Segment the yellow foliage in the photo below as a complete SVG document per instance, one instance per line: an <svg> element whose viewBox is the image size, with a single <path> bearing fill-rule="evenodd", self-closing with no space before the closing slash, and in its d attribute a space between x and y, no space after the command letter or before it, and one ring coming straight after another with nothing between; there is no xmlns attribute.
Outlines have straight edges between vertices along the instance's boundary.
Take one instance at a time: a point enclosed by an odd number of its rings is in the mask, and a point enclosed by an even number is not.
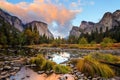
<svg viewBox="0 0 120 80"><path fill-rule="evenodd" d="M93 77L96 75L107 78L112 77L115 75L114 72L108 65L104 64L101 63L92 58L89 54L88 56L85 56L84 59L79 60L79 61L76 66L78 70L86 74L87 75L89 75Z"/></svg>

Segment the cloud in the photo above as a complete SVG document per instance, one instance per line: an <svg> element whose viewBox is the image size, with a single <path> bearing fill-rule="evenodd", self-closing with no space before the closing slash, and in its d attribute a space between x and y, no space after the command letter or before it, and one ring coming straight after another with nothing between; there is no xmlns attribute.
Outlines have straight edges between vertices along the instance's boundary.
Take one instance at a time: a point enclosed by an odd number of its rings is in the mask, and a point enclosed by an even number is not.
<svg viewBox="0 0 120 80"><path fill-rule="evenodd" d="M79 5L75 2L72 2L71 5L73 7L77 7Z"/></svg>
<svg viewBox="0 0 120 80"><path fill-rule="evenodd" d="M43 1L45 0L34 0L34 2L41 3L45 2Z"/></svg>
<svg viewBox="0 0 120 80"><path fill-rule="evenodd" d="M34 0L32 3L22 2L14 4L9 2L6 1L8 0L0 0L0 7L5 10L14 15L19 17L24 23L30 22L34 20L42 21L47 23L50 24L55 21L58 26L55 26L58 28L56 29L58 34L59 31L64 31L63 29L69 30L67 29L71 28L68 26L68 23L72 22L70 21L74 19L76 14L81 12L82 11L81 9L77 10L72 10L68 9L62 5L53 4L51 1L52 0ZM50 30L51 29L55 27L50 26ZM56 2L59 2L59 0L56 0ZM65 32L64 32L65 34L67 33Z"/></svg>

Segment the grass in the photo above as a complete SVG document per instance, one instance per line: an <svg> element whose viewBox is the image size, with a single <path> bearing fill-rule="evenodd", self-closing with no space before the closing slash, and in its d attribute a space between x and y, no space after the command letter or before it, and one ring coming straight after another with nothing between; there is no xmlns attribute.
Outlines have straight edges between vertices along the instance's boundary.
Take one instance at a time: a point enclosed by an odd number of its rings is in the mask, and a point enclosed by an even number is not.
<svg viewBox="0 0 120 80"><path fill-rule="evenodd" d="M47 60L46 60L42 67L43 70L45 71L49 71L54 69L54 65L55 65L57 64L51 61Z"/></svg>
<svg viewBox="0 0 120 80"><path fill-rule="evenodd" d="M38 57L32 57L30 60L30 64L36 64L37 68L38 66L40 70L41 68L42 70L43 66L44 62L45 64L45 60L43 56L39 54L39 55L36 56Z"/></svg>
<svg viewBox="0 0 120 80"><path fill-rule="evenodd" d="M49 60L47 60L42 56L44 55L39 55L41 54L37 55L36 57L32 57L30 60L30 64L36 64L36 69L38 70L42 70L47 71L54 70L55 73L59 73L64 74L70 72L71 69L67 66L59 65L61 64L56 64L56 63Z"/></svg>
<svg viewBox="0 0 120 80"><path fill-rule="evenodd" d="M120 56L118 56L110 54L97 53L91 53L90 56L95 59L102 62L117 63L120 63Z"/></svg>
<svg viewBox="0 0 120 80"><path fill-rule="evenodd" d="M57 64L59 65L55 65L54 68L55 73L60 73L64 74L69 73L71 69L69 68L71 67L61 65Z"/></svg>
<svg viewBox="0 0 120 80"><path fill-rule="evenodd" d="M60 44L57 46L52 45L54 44L43 44L35 45L23 46L26 47L32 48L45 47L53 47L66 48L71 48L84 49L119 49L120 47L120 43L113 43L109 45L111 46L107 46L103 47L105 45L97 44L93 43L95 44L91 43L90 44L86 44L82 45L78 44Z"/></svg>
<svg viewBox="0 0 120 80"><path fill-rule="evenodd" d="M77 64L76 66L79 71L84 73L85 74L89 76L92 76L93 77L97 75L98 76L100 76L106 78L112 77L116 74L114 72L108 65L104 64L101 63L92 58L89 54L88 56L85 56L84 59L80 59Z"/></svg>

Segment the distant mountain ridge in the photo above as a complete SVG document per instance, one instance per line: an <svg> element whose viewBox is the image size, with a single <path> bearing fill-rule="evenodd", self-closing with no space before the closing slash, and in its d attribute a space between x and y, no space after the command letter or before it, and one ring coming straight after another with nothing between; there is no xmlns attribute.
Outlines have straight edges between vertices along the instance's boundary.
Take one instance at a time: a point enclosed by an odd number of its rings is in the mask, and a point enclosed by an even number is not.
<svg viewBox="0 0 120 80"><path fill-rule="evenodd" d="M120 10L116 10L116 11L112 13L110 12L106 12L100 21L97 23L92 22L82 21L79 27L75 27L73 26L72 30L71 30L69 35L72 36L78 37L82 34L80 33L86 33L91 34L92 31L95 32L97 28L98 31L99 33L101 28L103 33L104 32L105 32L107 28L109 30L116 26L120 26Z"/></svg>
<svg viewBox="0 0 120 80"><path fill-rule="evenodd" d="M38 21L33 21L29 23L25 24L22 23L22 22L18 17L10 15L10 14L1 9L0 10L0 17L2 17L4 21L9 23L10 25L15 27L15 28L21 32L27 27L31 26L32 28L36 27L38 31L40 36L44 35L48 37L49 38L53 38L53 34L49 31L48 26L46 23ZM1 21L0 23L2 24Z"/></svg>

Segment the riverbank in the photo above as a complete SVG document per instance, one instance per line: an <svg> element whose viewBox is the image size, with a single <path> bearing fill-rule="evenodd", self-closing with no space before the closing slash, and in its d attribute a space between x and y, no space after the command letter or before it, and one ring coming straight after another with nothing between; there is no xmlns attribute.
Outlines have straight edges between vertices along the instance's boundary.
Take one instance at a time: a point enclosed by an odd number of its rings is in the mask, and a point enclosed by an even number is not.
<svg viewBox="0 0 120 80"><path fill-rule="evenodd" d="M54 56L50 56L53 54L58 54L57 56L61 55L63 57L68 57L68 60L71 60L73 58L83 58L84 56L90 54L88 53L96 52L107 53L111 53L117 55L116 53L120 54L119 53L120 51L119 49L113 50L92 50L80 49L64 48L66 49L62 48L52 47L51 48L47 47L42 47L38 46L38 47L31 48L27 47L23 47L16 49L12 48L12 49L7 48L7 50L3 48L3 49L0 50L0 80L5 79L9 79L12 75L12 77L17 75L17 76L21 75L19 73L23 67L28 66L28 69L27 67L27 70L33 71L31 67L29 67L29 66L34 66L34 64L32 65L28 64L30 58L35 56L40 53L46 54L45 55L44 57L47 59ZM70 75L72 80L79 80L79 79L83 80L88 79L90 80L105 79L98 76L93 78L90 76L86 76L86 75L82 73L75 69L77 68L72 65L67 64L71 67L72 71L68 74ZM45 71L41 73L41 70L40 72L39 70L34 73L38 75L38 76L42 76L40 78L40 80L44 79L45 80L51 80L51 79L56 77L57 76L61 77L62 76L67 75L65 74L63 75L59 74L55 74L54 72L49 75L46 71L45 73ZM23 77L22 76L20 80L26 78L28 80L37 80L35 79L30 79L30 76L33 76L31 75L27 75ZM70 56L71 57L64 55L64 52L69 52ZM119 77L116 77L112 78L112 79L117 80L119 80L120 79ZM30 71L28 71L25 70L26 73ZM24 72L24 68L22 71ZM60 57L58 60L61 59ZM110 79L108 80L111 80L111 77ZM4 53L7 52L6 54ZM20 79L15 79L18 80ZM64 78L63 80L65 80ZM54 52L56 53L53 53ZM60 52L62 53L59 53ZM20 54L21 53L23 54ZM14 55L11 55L12 54ZM22 74L23 76L23 73Z"/></svg>
<svg viewBox="0 0 120 80"><path fill-rule="evenodd" d="M27 48L30 48L36 50L37 49L40 53L41 51L44 52L44 50L49 52L53 51L51 52L57 51L55 52L59 51L68 52L73 52L73 54L75 50L76 51L82 53L90 53L94 52L105 53L110 53L116 55L120 55L120 49L119 48L117 49L89 49L88 47L88 49L74 48L68 48L54 47L42 47L38 45L35 45L31 46L27 46Z"/></svg>
<svg viewBox="0 0 120 80"><path fill-rule="evenodd" d="M0 80L54 80L52 79L57 80L80 80L78 79L83 80L96 80L100 79L104 80L104 78L100 77L96 77L92 78L91 76L87 76L84 74L80 72L72 65L69 66L73 69L72 70L70 73L66 74L57 74L53 72L54 73L49 74L45 73L47 72L39 73L39 71L35 72L36 71L33 71L31 67L34 67L34 65L26 65L27 61L28 63L29 58L25 58L20 56L18 57L19 56L14 57L16 56L11 56L7 57L3 56L5 57L1 59L3 59L6 61L0 61L0 65L3 65L0 68ZM120 77L116 77L107 79L105 80L119 80L120 78Z"/></svg>
<svg viewBox="0 0 120 80"><path fill-rule="evenodd" d="M103 49L104 50L111 50L112 49L113 50L120 49L120 43L114 43L104 46L100 44L61 44L57 45L49 44L45 44L33 45L23 46L26 47L35 48L40 47L44 47L53 48L56 47L54 48L58 47L56 48L61 48L65 49L63 48L68 49L84 49L97 50Z"/></svg>

